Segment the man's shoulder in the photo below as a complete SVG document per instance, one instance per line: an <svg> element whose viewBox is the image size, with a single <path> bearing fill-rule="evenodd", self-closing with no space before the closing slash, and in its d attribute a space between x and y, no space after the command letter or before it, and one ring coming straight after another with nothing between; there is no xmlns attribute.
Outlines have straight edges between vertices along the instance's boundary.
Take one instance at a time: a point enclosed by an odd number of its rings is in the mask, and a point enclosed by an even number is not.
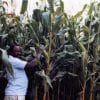
<svg viewBox="0 0 100 100"><path fill-rule="evenodd" d="M14 56L9 55L9 59L19 59L16 57L12 57Z"/></svg>
<svg viewBox="0 0 100 100"><path fill-rule="evenodd" d="M10 55L9 57L9 61L12 63L22 64L25 63L26 65L27 61L25 61L17 57L14 57Z"/></svg>
<svg viewBox="0 0 100 100"><path fill-rule="evenodd" d="M9 56L9 61L11 62L15 62L20 61L22 60L16 57L14 57L10 55Z"/></svg>

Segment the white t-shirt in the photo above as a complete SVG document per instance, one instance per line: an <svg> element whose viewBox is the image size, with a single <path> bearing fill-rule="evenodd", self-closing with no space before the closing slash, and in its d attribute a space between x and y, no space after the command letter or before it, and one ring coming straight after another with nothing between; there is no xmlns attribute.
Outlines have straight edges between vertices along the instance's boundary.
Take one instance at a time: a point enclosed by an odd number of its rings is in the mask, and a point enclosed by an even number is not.
<svg viewBox="0 0 100 100"><path fill-rule="evenodd" d="M28 80L24 69L27 63L27 62L15 57L11 56L9 56L9 60L12 65L14 73L14 77L12 77L7 71L7 76L8 82L7 86L5 90L5 95L26 95L28 84Z"/></svg>

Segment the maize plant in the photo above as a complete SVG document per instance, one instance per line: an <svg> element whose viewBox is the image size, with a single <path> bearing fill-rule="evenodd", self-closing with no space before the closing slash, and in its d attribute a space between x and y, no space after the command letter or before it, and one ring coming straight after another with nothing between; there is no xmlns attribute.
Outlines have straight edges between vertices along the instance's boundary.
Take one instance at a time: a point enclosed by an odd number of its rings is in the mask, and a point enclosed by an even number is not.
<svg viewBox="0 0 100 100"><path fill-rule="evenodd" d="M1 4L0 9L2 9L2 12L0 12L0 43L1 41L0 47L6 50L8 49L10 44L15 43L19 44L24 48L23 55L23 59L27 60L28 61L35 57L36 52L36 48L42 45L44 46L44 49L38 64L36 68L31 70L29 69L25 69L28 77L29 83L28 89L27 91L26 100L100 100L100 44L100 3L94 2L93 2L89 5L84 5L83 9L76 14L72 16L68 15L64 10L64 4L62 0L57 1L55 0L48 0L49 7L44 8L44 10L39 9L35 9L33 12L32 19L30 19L28 15L26 16L27 22L28 23L22 23L21 19L20 21L20 16L17 16L13 14L6 14L4 9L2 5ZM2 83L0 83L3 88L0 88L0 98L3 98L4 93L4 89L6 85L6 81L4 86ZM0 73L0 76L5 76L5 68L3 65L0 69L2 73ZM6 63L6 65L11 74L13 75L13 71L11 65ZM21 13L24 13L26 8L27 4L26 4L22 6L22 10ZM83 20L83 16L81 15L85 12L87 12L87 16L85 20ZM0 54L2 54L2 49L0 49ZM25 5L25 9L23 8ZM82 21L84 21L83 25Z"/></svg>

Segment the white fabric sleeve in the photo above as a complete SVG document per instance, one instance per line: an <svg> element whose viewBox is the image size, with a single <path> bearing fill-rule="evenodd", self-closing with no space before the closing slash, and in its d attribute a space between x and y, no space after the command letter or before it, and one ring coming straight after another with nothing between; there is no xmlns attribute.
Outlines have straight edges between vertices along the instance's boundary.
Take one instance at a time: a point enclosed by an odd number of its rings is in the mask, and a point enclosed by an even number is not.
<svg viewBox="0 0 100 100"><path fill-rule="evenodd" d="M20 59L16 58L16 63L15 61L14 67L20 69L24 69L27 63L27 62Z"/></svg>

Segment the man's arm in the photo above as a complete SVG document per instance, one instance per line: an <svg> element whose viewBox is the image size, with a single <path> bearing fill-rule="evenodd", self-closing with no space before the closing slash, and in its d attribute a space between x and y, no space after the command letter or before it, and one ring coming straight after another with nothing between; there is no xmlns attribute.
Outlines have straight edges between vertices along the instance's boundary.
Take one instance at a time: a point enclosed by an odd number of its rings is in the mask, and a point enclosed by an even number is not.
<svg viewBox="0 0 100 100"><path fill-rule="evenodd" d="M41 55L43 51L43 49L41 48L37 48L36 50L37 56L32 60L26 64L26 67L29 68L33 67L37 65L40 59Z"/></svg>
<svg viewBox="0 0 100 100"><path fill-rule="evenodd" d="M27 63L25 67L28 68L32 68L38 64L38 59L36 58L35 57L32 61L28 62Z"/></svg>

